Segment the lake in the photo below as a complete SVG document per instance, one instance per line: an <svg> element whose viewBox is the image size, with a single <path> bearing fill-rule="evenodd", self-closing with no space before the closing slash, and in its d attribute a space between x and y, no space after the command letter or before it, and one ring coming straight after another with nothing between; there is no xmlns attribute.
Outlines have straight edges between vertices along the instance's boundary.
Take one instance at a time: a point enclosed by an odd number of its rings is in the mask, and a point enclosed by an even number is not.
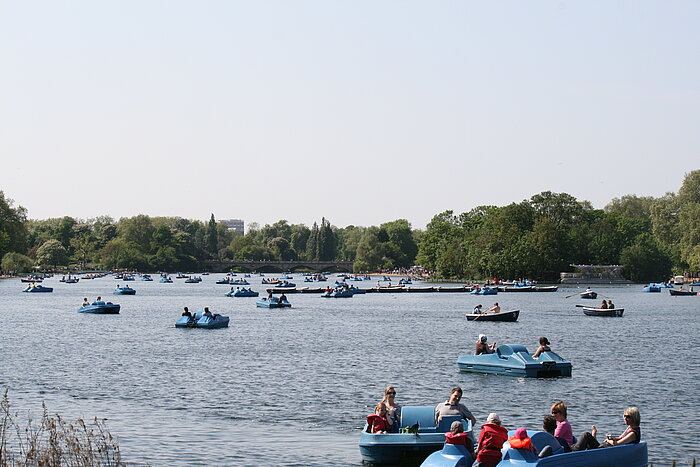
<svg viewBox="0 0 700 467"><path fill-rule="evenodd" d="M231 286L214 284L223 274L211 274L196 284L135 281L127 283L138 291L135 296L112 296L117 281L109 277L65 285L56 277L43 281L54 293L26 294L19 279L0 280L0 388L8 388L12 408L40 416L42 400L50 411L68 418L107 418L110 431L118 436L123 457L130 463L160 465L268 465L293 466L362 465L357 443L361 426L388 385L395 385L400 405L434 405L447 399L452 386L464 388L464 402L482 424L489 412L497 412L508 429L524 426L538 430L553 401L563 400L569 405L569 420L577 437L594 423L602 433L624 431L622 413L627 406L638 406L642 419L642 436L649 444L649 459L656 464L687 463L700 452L689 431L700 425L698 337L699 297L671 297L666 289L656 294L642 293L642 285L592 287L626 310L623 318L586 317L575 304L596 304L600 301L564 297L581 290L568 285L553 293L501 293L480 298L462 293L368 294L345 299L322 298L316 294L289 294L293 309L256 309L255 298L230 298L223 295ZM488 335L489 342L525 344L534 353L540 336L548 336L553 350L573 363L572 378L530 379L458 372L456 356L472 351L479 332ZM205 307L230 317L230 328L215 330L174 328L184 305L193 311ZM498 300L503 310L521 309L518 323L467 322L463 315L478 303L488 306ZM120 315L88 315L75 313L85 296L94 301L97 295L122 305ZM269 287L253 276L250 287L260 292ZM376 279L353 284L373 288ZM303 276L294 273L294 282L303 287Z"/></svg>

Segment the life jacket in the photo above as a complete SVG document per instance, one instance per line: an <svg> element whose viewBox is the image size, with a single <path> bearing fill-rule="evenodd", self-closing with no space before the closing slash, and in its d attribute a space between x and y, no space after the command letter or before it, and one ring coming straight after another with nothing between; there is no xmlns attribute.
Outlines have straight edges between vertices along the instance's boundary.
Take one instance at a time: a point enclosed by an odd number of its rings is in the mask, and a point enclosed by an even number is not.
<svg viewBox="0 0 700 467"><path fill-rule="evenodd" d="M372 433L376 433L379 431L390 431L391 425L386 418L382 418L382 417L376 414L367 415L367 422L371 429Z"/></svg>
<svg viewBox="0 0 700 467"><path fill-rule="evenodd" d="M467 441L469 438L467 433L461 433L453 434L449 432L445 433L446 439L446 443L450 444L467 446Z"/></svg>
<svg viewBox="0 0 700 467"><path fill-rule="evenodd" d="M501 460L501 451L503 444L508 438L508 431L501 426L494 424L488 423L483 425L479 440L480 451L478 452L477 459L478 461L487 460Z"/></svg>
<svg viewBox="0 0 700 467"><path fill-rule="evenodd" d="M531 438L528 437L523 439L513 436L508 438L509 443L512 448L519 449L532 450Z"/></svg>

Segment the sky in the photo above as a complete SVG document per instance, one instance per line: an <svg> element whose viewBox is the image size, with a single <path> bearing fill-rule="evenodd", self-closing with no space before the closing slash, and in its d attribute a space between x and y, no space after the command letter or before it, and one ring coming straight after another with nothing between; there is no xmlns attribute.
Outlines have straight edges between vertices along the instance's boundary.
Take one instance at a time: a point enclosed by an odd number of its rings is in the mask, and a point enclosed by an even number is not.
<svg viewBox="0 0 700 467"><path fill-rule="evenodd" d="M444 211L465 212L481 205L508 205L544 191L563 192L602 208L614 198L631 194L657 197L679 189L686 173L700 168L700 1L500 1L308 1L226 0L0 1L0 189L35 220L68 215L82 220L106 214L116 219L142 214L205 220L238 218L263 225L281 220L310 225L324 217L337 227L377 225L397 219L408 219L415 228L424 228L433 216Z"/></svg>

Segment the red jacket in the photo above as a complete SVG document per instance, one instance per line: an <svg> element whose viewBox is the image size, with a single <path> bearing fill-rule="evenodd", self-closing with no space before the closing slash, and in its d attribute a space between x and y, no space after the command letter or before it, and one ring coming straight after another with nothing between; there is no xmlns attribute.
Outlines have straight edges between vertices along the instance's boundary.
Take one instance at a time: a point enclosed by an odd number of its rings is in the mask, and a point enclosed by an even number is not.
<svg viewBox="0 0 700 467"><path fill-rule="evenodd" d="M468 433L461 433L453 434L447 431L446 436L446 443L450 444L467 446L468 438Z"/></svg>
<svg viewBox="0 0 700 467"><path fill-rule="evenodd" d="M392 426L386 418L383 418L376 414L371 414L367 416L367 422L371 429L371 433L376 433L380 431L387 431L387 432L391 430Z"/></svg>
<svg viewBox="0 0 700 467"><path fill-rule="evenodd" d="M497 463L501 460L501 450L505 441L508 439L508 433L506 429L496 424L484 424L479 439L479 450L477 456L477 461L495 465Z"/></svg>

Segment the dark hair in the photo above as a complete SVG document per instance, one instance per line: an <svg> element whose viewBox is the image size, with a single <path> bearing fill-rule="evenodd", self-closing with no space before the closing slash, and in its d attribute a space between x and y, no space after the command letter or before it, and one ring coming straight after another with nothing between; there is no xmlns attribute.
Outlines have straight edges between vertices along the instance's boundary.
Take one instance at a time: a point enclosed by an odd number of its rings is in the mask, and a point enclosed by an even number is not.
<svg viewBox="0 0 700 467"><path fill-rule="evenodd" d="M543 427L545 431L551 434L552 433L556 430L557 424L556 420L553 416L549 415L548 415L544 417L543 422Z"/></svg>
<svg viewBox="0 0 700 467"><path fill-rule="evenodd" d="M461 394L463 393L462 388L458 386L459 387L455 387L450 391L450 395L456 392L459 392Z"/></svg>
<svg viewBox="0 0 700 467"><path fill-rule="evenodd" d="M541 345L550 345L550 343L546 337L540 337L539 341Z"/></svg>

